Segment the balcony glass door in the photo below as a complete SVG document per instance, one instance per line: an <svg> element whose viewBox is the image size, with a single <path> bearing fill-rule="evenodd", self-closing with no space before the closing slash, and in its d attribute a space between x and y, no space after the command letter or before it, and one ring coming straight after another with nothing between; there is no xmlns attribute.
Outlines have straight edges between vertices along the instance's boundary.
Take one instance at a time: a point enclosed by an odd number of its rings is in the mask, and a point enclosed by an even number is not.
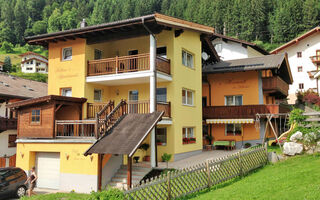
<svg viewBox="0 0 320 200"><path fill-rule="evenodd" d="M129 104L128 102L129 113L138 113L138 106L139 94L138 90L131 90L133 91L129 91Z"/></svg>

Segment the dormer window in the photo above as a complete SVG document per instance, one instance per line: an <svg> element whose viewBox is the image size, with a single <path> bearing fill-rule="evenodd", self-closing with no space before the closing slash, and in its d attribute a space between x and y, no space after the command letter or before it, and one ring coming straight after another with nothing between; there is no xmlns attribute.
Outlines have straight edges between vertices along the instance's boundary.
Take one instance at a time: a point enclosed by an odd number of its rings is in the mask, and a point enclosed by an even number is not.
<svg viewBox="0 0 320 200"><path fill-rule="evenodd" d="M63 48L62 53L62 60L65 61L72 60L72 48L70 47L66 48Z"/></svg>

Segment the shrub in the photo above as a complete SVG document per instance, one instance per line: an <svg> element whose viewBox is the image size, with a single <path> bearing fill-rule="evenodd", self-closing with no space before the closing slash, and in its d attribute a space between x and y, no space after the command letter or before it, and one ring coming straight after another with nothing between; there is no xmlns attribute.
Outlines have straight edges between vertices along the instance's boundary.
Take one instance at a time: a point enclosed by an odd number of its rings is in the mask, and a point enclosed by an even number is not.
<svg viewBox="0 0 320 200"><path fill-rule="evenodd" d="M115 188L109 188L106 190L104 190L100 192L92 192L90 197L89 200L120 200L124 199L124 195L123 191L120 190Z"/></svg>
<svg viewBox="0 0 320 200"><path fill-rule="evenodd" d="M163 162L166 162L167 164L167 169L168 167L168 163L171 159L172 158L172 154L170 154L164 153L161 158L162 158Z"/></svg>
<svg viewBox="0 0 320 200"><path fill-rule="evenodd" d="M2 43L1 50L2 51L4 51L6 53L13 53L14 52L13 49L14 47L12 43L5 41Z"/></svg>

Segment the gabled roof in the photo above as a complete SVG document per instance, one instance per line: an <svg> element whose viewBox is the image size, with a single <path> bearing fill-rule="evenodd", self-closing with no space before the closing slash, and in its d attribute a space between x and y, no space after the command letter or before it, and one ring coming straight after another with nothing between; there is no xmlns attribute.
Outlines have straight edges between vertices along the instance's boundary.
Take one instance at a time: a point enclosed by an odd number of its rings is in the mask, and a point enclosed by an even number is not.
<svg viewBox="0 0 320 200"><path fill-rule="evenodd" d="M285 81L290 84L294 81L293 80L289 64L287 57L287 54L279 54L275 55L265 55L267 56L256 57L241 59L222 61L219 62L214 64L204 65L203 66L203 70L202 70L204 74L217 73L243 72L244 71L253 71L273 69L278 70L280 75L283 76Z"/></svg>
<svg viewBox="0 0 320 200"><path fill-rule="evenodd" d="M4 97L9 98L14 98L25 99L34 98L42 96L47 95L47 87L48 87L47 83L40 82L21 78L19 77L12 76L5 73L0 73L0 98Z"/></svg>
<svg viewBox="0 0 320 200"><path fill-rule="evenodd" d="M94 38L98 36L103 36L114 37L119 35L119 33L125 34L127 38L133 35L133 33L141 35L146 35L150 34L146 28L146 27L154 33L158 33L162 30L170 28L184 29L191 30L206 34L211 34L214 32L214 28L207 26L195 23L172 17L157 13L153 14L119 21L118 21L80 28L51 33L33 36L25 38L29 44L37 44L45 46L50 42L65 41L71 39L75 39L76 37L83 38Z"/></svg>
<svg viewBox="0 0 320 200"><path fill-rule="evenodd" d="M20 63L23 64L26 62L30 62L28 61L34 60L44 63L49 64L47 63L49 62L45 61L35 58L32 58L25 60Z"/></svg>
<svg viewBox="0 0 320 200"><path fill-rule="evenodd" d="M53 95L46 95L48 96L44 96L36 98L20 101L7 105L8 108L16 108L29 106L38 104L43 103L48 103L54 101L61 101L75 103L83 103L87 101L87 99L85 98L80 98L63 96Z"/></svg>
<svg viewBox="0 0 320 200"><path fill-rule="evenodd" d="M23 57L29 55L33 55L38 56L46 60L49 60L47 58L39 54L29 51L28 52L21 54L18 56Z"/></svg>
<svg viewBox="0 0 320 200"><path fill-rule="evenodd" d="M116 154L127 155L132 156L147 136L156 125L158 121L160 121L162 116L164 112L153 112L155 113L143 114L128 114L112 129L108 135L106 135L93 144L83 155L89 155L94 153L103 154Z"/></svg>
<svg viewBox="0 0 320 200"><path fill-rule="evenodd" d="M276 54L281 51L285 49L290 46L291 46L308 37L314 34L319 32L320 31L320 27L318 26L303 34L290 41L283 45L275 49L270 52L272 54Z"/></svg>
<svg viewBox="0 0 320 200"><path fill-rule="evenodd" d="M269 55L269 52L267 51L255 44L244 40L242 40L235 38L231 37L216 33L212 33L214 34L212 35L211 40L213 40L217 38L222 38L222 40L227 41L232 41L238 43L239 43L244 46L249 46L259 52L264 55Z"/></svg>

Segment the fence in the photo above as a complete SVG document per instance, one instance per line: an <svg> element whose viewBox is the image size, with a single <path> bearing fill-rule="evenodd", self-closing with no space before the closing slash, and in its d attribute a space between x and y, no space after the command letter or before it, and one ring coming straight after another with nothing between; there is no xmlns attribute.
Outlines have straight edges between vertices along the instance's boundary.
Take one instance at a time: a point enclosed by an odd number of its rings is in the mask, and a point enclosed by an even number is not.
<svg viewBox="0 0 320 200"><path fill-rule="evenodd" d="M249 172L266 164L267 162L267 147L257 146L216 160L208 160L205 162L196 166L177 171L169 172L165 175L156 178L146 182L132 189L125 192L126 199L155 199L159 200L164 199L175 199L210 187L224 182L236 177L245 175Z"/></svg>

